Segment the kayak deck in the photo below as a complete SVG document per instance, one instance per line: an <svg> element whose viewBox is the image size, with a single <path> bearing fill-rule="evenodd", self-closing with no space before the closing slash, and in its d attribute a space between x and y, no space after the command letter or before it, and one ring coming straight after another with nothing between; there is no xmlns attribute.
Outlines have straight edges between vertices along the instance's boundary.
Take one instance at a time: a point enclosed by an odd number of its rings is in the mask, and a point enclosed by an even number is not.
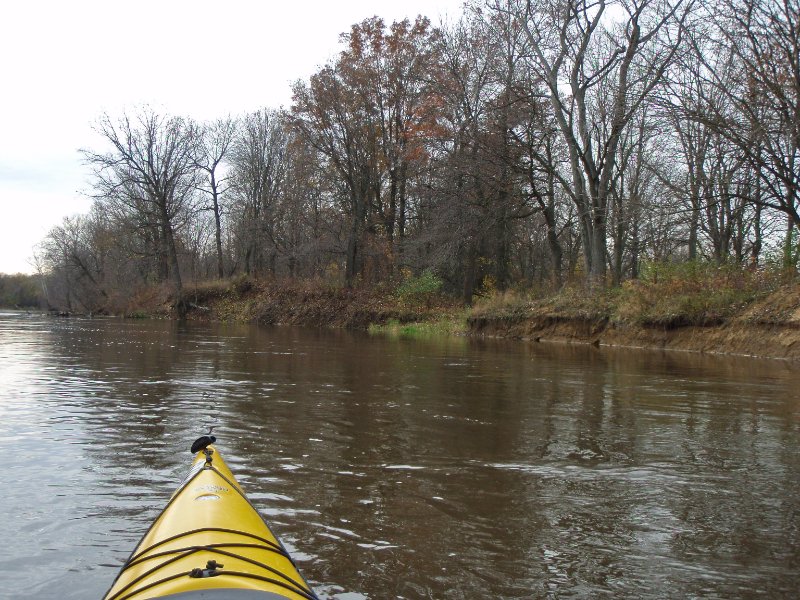
<svg viewBox="0 0 800 600"><path fill-rule="evenodd" d="M159 598L174 600L216 599L247 600L317 600L316 595L300 574L287 552L250 502L215 448L210 446L196 455L189 474L126 562L104 600L141 600Z"/></svg>

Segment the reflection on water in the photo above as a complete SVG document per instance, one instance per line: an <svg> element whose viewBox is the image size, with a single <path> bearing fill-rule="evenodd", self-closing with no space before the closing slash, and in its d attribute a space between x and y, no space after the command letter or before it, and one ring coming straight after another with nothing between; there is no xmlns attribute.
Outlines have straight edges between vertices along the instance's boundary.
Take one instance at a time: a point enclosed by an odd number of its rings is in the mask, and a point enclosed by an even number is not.
<svg viewBox="0 0 800 600"><path fill-rule="evenodd" d="M2 530L7 543L0 547L0 578L9 597L88 598L101 596L121 564L178 483L188 465L190 441L214 424L227 461L322 597L352 600L367 598L696 597L788 596L800 589L800 413L797 370L789 363L469 340L396 341L345 332L161 322L50 319L0 313L0 446L6 459Z"/></svg>

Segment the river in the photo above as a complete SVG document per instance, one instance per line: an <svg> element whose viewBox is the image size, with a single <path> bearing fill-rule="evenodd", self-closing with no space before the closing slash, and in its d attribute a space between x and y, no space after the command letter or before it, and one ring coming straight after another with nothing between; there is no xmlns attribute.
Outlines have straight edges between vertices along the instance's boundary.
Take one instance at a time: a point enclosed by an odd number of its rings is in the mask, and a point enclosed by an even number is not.
<svg viewBox="0 0 800 600"><path fill-rule="evenodd" d="M63 319L0 312L0 447L4 460L0 598L100 599L120 566L188 469L190 443L213 424L225 459L321 597L339 600L525 598L793 597L800 589L800 378L795 364L777 361L471 339L398 340L345 331L104 319Z"/></svg>

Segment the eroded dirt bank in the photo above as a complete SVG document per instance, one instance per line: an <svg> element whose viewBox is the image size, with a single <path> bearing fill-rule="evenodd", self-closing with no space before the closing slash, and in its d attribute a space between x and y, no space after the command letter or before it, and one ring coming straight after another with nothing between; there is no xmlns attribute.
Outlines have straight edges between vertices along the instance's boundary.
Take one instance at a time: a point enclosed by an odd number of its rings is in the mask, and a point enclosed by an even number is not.
<svg viewBox="0 0 800 600"><path fill-rule="evenodd" d="M468 320L471 334L527 340L538 342L559 342L642 348L665 349L711 353L755 356L799 360L800 356L800 329L790 326L733 322L709 327L647 328L618 325L605 321L592 321L575 317L538 316L530 319L516 319L472 317Z"/></svg>
<svg viewBox="0 0 800 600"><path fill-rule="evenodd" d="M388 290L353 290L326 287L309 282L255 282L246 280L221 284L187 293L184 298L189 308L186 318L194 320L234 321L267 324L364 329L389 322L410 323L429 323L448 319L462 322L453 331L460 334L509 338L539 342L561 342L637 348L663 349L796 360L800 359L800 284L785 286L769 295L736 310L732 316L710 320L703 325L687 325L680 315L669 315L664 323L633 323L620 317L608 308L586 311L586 302L579 310L574 306L560 306L546 302L495 308L490 312L476 309L463 321L464 310L455 299L436 296L411 302L400 300ZM162 296L143 303L139 297L138 309L148 316L175 318L174 303Z"/></svg>
<svg viewBox="0 0 800 600"><path fill-rule="evenodd" d="M746 307L738 315L707 326L673 324L668 326L644 326L615 321L613 316L586 316L571 314L567 311L554 311L541 308L532 308L503 315L475 315L468 318L469 330L472 334L544 342L563 342L638 348L665 349L720 354L741 355L796 360L800 359L800 285L785 287Z"/></svg>

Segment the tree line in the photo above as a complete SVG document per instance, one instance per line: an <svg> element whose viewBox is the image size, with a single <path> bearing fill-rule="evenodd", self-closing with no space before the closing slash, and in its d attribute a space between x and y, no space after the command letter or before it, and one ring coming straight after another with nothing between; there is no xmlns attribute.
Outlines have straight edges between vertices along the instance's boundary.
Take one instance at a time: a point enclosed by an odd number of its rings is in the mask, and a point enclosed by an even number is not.
<svg viewBox="0 0 800 600"><path fill-rule="evenodd" d="M708 260L756 266L769 259L794 269L798 259L800 171L800 0L493 0L468 4L459 21L435 26L424 17L387 24L378 17L366 19L341 36L342 51L308 79L295 82L290 109L267 108L203 123L140 106L120 116L104 115L94 124L106 147L82 151L92 173L93 206L89 214L65 219L41 244L36 260L59 304L92 309L137 286L168 283L179 298L187 282L236 276L316 278L345 286L372 285L431 270L444 281L446 289L470 304L475 294L517 286L556 288L574 279L596 287L638 277L643 261Z"/></svg>
<svg viewBox="0 0 800 600"><path fill-rule="evenodd" d="M0 273L0 308L32 309L36 309L40 307L43 294L39 286L39 282L38 278L23 274L6 274Z"/></svg>

